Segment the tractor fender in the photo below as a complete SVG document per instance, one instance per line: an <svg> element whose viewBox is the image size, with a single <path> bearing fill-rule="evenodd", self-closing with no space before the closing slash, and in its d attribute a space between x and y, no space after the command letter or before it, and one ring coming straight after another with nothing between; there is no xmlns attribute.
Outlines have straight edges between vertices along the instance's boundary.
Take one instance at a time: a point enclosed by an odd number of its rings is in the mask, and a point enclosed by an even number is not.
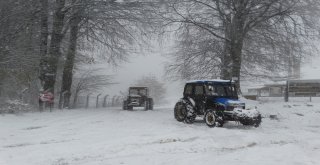
<svg viewBox="0 0 320 165"><path fill-rule="evenodd" d="M196 112L195 109L195 103L193 99L189 97L187 98L182 98L178 101L183 103L187 105L186 106L188 112L188 116L194 116Z"/></svg>
<svg viewBox="0 0 320 165"><path fill-rule="evenodd" d="M189 97L187 98L194 108L196 106L195 103L195 101L191 98Z"/></svg>

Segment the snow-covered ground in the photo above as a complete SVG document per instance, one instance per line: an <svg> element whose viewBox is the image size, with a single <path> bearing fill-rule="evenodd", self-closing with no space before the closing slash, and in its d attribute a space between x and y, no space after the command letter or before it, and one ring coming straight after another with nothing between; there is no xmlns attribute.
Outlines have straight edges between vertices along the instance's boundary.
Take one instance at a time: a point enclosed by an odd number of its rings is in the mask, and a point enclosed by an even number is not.
<svg viewBox="0 0 320 165"><path fill-rule="evenodd" d="M118 164L141 165L184 165L193 164L210 165L214 164L227 165L235 164L240 165L318 165L320 161L320 102L294 102L286 103L273 101L261 103L250 102L251 106L255 104L265 117L262 124L259 128L245 127L234 122L230 122L221 128L210 128L200 119L194 124L190 125L177 122L173 117L172 106L166 107L157 107L152 111L145 111L138 109L131 111L124 111L119 108L79 110L69 110L39 113L38 112L15 115L0 115L0 165L114 165ZM269 115L277 115L272 120Z"/></svg>

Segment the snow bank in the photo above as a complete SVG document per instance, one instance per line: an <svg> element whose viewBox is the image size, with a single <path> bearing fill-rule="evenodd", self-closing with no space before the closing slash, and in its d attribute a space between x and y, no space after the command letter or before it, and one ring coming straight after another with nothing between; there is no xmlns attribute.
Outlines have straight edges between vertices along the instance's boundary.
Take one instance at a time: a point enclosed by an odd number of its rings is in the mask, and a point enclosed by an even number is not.
<svg viewBox="0 0 320 165"><path fill-rule="evenodd" d="M28 112L32 110L33 110L32 106L31 106L28 104L21 102L23 101L17 100L7 100L2 103L0 103L0 114L6 114L11 113L11 114L15 113L13 114L24 112Z"/></svg>

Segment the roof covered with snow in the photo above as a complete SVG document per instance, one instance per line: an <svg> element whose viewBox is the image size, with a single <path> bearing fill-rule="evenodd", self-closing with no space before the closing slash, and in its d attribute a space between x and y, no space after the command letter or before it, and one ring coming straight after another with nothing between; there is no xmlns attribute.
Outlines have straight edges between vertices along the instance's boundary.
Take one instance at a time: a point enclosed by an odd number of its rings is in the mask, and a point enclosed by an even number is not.
<svg viewBox="0 0 320 165"><path fill-rule="evenodd" d="M289 80L289 82L294 83L320 83L320 79L303 79L305 80L299 79L301 80Z"/></svg>
<svg viewBox="0 0 320 165"><path fill-rule="evenodd" d="M133 87L129 87L129 89L142 89L147 88L149 87L137 86L131 86Z"/></svg>
<svg viewBox="0 0 320 165"><path fill-rule="evenodd" d="M188 83L206 83L210 82L217 83L224 83L235 82L233 80L229 80L215 79L211 79L207 80L192 80L185 82Z"/></svg>

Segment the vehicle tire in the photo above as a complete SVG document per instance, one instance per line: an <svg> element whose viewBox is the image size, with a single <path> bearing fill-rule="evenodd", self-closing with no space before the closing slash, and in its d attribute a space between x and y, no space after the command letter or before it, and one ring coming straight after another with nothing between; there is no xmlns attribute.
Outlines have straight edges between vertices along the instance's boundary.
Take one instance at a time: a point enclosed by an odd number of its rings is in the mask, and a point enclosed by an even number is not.
<svg viewBox="0 0 320 165"><path fill-rule="evenodd" d="M225 122L224 114L222 110L216 110L214 111L216 118L216 127L223 127L223 126ZM220 108L217 109L223 109L224 111L224 107L220 107Z"/></svg>
<svg viewBox="0 0 320 165"><path fill-rule="evenodd" d="M153 106L154 102L153 104L153 99L151 98L148 99L149 105L149 110L153 110Z"/></svg>
<svg viewBox="0 0 320 165"><path fill-rule="evenodd" d="M128 106L127 110L128 109L129 110L133 110L133 106Z"/></svg>
<svg viewBox="0 0 320 165"><path fill-rule="evenodd" d="M145 101L144 105L144 109L145 111L149 110L149 102L147 101Z"/></svg>
<svg viewBox="0 0 320 165"><path fill-rule="evenodd" d="M256 117L255 122L253 126L255 127L259 127L262 121L262 118L260 113L257 118Z"/></svg>
<svg viewBox="0 0 320 165"><path fill-rule="evenodd" d="M186 104L180 101L176 103L174 110L174 116L176 120L180 122L184 121L187 116L187 113Z"/></svg>
<svg viewBox="0 0 320 165"><path fill-rule="evenodd" d="M223 117L218 115L216 117L217 122L216 123L217 128L218 127L223 127L224 123L225 123Z"/></svg>
<svg viewBox="0 0 320 165"><path fill-rule="evenodd" d="M122 106L123 110L128 110L128 108L127 101L123 101L123 108Z"/></svg>
<svg viewBox="0 0 320 165"><path fill-rule="evenodd" d="M216 116L214 110L213 110L209 109L211 110L207 110L205 114L204 119L207 125L207 126L211 127L215 127L216 125L217 119L216 121Z"/></svg>
<svg viewBox="0 0 320 165"><path fill-rule="evenodd" d="M192 105L191 103L186 101L185 103L186 105L186 110L187 112L186 117L184 121L185 123L190 124L194 123L194 122L196 118L196 114L197 116L195 109Z"/></svg>

